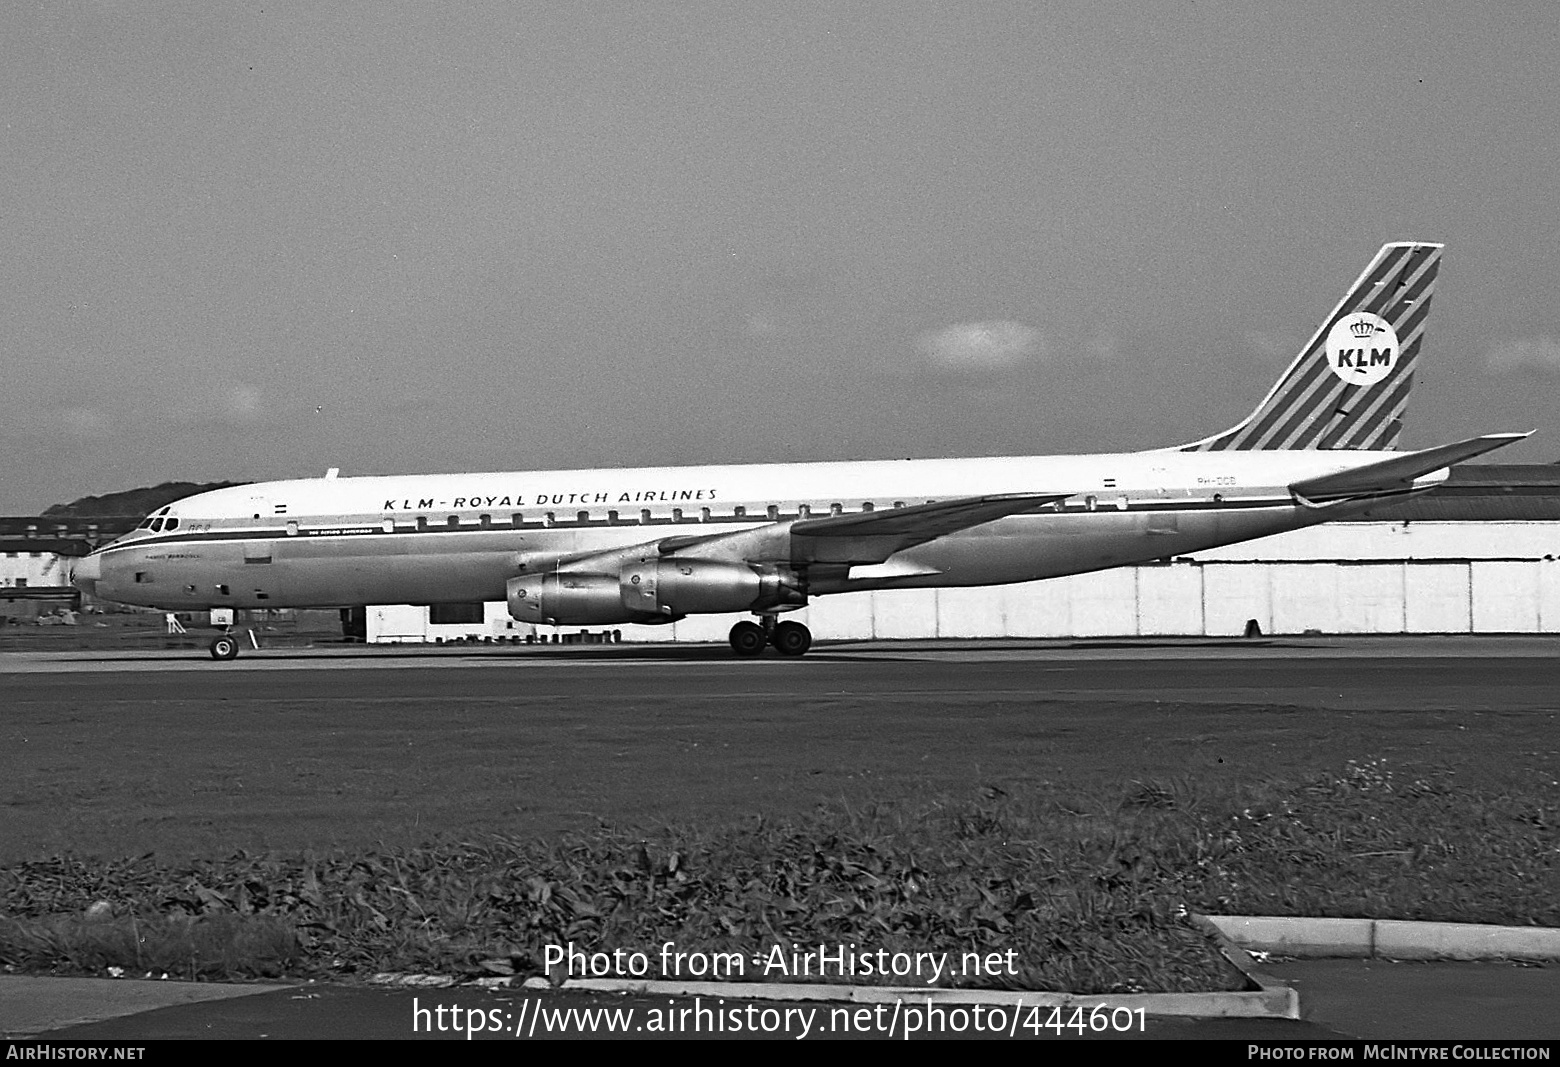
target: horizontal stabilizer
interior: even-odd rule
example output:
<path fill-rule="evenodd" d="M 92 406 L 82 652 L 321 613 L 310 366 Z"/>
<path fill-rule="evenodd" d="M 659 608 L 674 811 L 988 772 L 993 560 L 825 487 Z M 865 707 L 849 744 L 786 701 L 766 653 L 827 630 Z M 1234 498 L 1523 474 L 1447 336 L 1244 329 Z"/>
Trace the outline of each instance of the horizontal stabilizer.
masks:
<path fill-rule="evenodd" d="M 1390 457 L 1364 466 L 1295 483 L 1289 487 L 1297 496 L 1310 501 L 1403 492 L 1412 488 L 1415 479 L 1458 463 L 1472 459 L 1530 436 L 1531 432 L 1491 434 L 1411 453 L 1392 453 Z"/>

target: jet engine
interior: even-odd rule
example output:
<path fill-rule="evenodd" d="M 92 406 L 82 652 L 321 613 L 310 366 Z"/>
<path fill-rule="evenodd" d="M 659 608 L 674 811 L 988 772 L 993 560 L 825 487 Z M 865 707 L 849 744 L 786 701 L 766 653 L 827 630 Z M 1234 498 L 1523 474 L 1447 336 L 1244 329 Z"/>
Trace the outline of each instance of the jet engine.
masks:
<path fill-rule="evenodd" d="M 600 625 L 618 623 L 665 623 L 691 614 L 755 611 L 806 604 L 807 597 L 801 578 L 788 568 L 723 561 L 655 557 L 623 563 L 616 574 L 557 571 L 517 577 L 508 582 L 508 606 L 512 618 L 528 622 L 561 625 Z"/>

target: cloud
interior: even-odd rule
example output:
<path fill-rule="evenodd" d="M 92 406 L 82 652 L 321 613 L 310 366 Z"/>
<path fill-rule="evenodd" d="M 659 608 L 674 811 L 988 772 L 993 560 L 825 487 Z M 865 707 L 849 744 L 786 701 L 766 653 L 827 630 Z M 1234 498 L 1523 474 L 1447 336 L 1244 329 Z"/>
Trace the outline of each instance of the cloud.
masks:
<path fill-rule="evenodd" d="M 173 402 L 163 416 L 166 420 L 192 426 L 215 427 L 257 423 L 265 417 L 268 411 L 264 391 L 258 387 L 244 382 L 235 382 L 226 384 L 190 387 L 183 396 Z"/>
<path fill-rule="evenodd" d="M 1492 350 L 1486 357 L 1487 367 L 1496 371 L 1540 370 L 1560 373 L 1560 340 L 1550 337 L 1532 337 L 1514 340 Z"/>
<path fill-rule="evenodd" d="M 1082 351 L 1085 355 L 1110 364 L 1119 360 L 1124 356 L 1124 342 L 1116 332 L 1108 330 L 1101 330 L 1083 344 Z"/>
<path fill-rule="evenodd" d="M 259 388 L 251 385 L 240 383 L 229 389 L 226 398 L 226 409 L 230 417 L 241 422 L 252 422 L 258 420 L 264 413 L 263 394 Z"/>
<path fill-rule="evenodd" d="M 952 324 L 941 329 L 924 331 L 917 337 L 917 347 L 932 365 L 942 369 L 995 369 L 1015 366 L 1034 356 L 1043 354 L 1044 344 L 1037 330 L 1020 323 L 1011 321 L 989 321 Z"/>
<path fill-rule="evenodd" d="M 1249 354 L 1258 357 L 1264 361 L 1277 361 L 1283 359 L 1293 359 L 1303 342 L 1290 335 L 1275 331 L 1252 330 L 1244 333 L 1243 337 L 1247 344 Z"/>
<path fill-rule="evenodd" d="M 100 438 L 108 435 L 111 427 L 110 419 L 99 408 L 86 406 L 74 406 L 65 409 L 59 413 L 59 422 L 68 433 L 79 438 Z"/>

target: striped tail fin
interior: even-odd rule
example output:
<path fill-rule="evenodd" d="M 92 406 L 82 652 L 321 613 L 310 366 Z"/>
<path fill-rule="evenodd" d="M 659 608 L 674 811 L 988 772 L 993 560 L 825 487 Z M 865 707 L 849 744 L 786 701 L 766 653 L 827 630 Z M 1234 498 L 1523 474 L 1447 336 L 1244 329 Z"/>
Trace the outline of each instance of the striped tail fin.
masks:
<path fill-rule="evenodd" d="M 1250 417 L 1228 431 L 1179 448 L 1183 451 L 1228 450 L 1333 449 L 1391 450 L 1397 448 L 1403 412 L 1411 385 L 1442 254 L 1442 244 L 1408 242 L 1385 245 Z"/>

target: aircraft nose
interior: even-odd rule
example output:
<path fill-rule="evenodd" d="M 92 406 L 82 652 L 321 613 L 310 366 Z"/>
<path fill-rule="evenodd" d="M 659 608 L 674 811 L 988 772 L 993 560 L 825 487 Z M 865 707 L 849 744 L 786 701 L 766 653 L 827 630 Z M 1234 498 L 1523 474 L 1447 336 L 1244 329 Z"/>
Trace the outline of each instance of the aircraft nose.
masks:
<path fill-rule="evenodd" d="M 97 581 L 101 578 L 101 556 L 95 552 L 87 556 L 77 559 L 71 571 L 70 580 L 72 585 L 85 593 L 94 594 Z"/>

